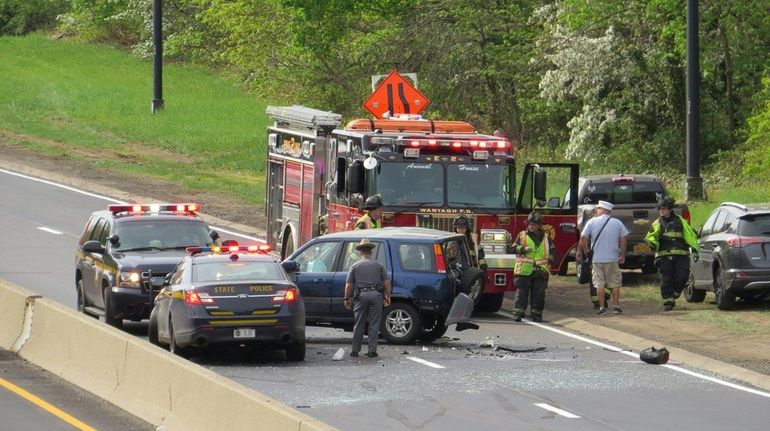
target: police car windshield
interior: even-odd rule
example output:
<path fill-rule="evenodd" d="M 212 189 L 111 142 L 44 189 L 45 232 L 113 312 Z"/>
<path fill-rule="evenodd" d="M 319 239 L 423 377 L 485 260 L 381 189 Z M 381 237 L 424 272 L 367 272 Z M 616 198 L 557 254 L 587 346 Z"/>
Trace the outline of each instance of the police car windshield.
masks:
<path fill-rule="evenodd" d="M 274 262 L 249 262 L 241 260 L 235 262 L 206 262 L 200 263 L 196 262 L 193 267 L 193 282 L 215 282 L 222 281 L 226 282 L 237 281 L 251 281 L 255 282 L 270 281 L 284 281 L 285 279 L 281 268 Z"/>
<path fill-rule="evenodd" d="M 189 246 L 209 246 L 211 242 L 207 226 L 199 220 L 167 220 L 137 219 L 116 224 L 115 233 L 120 241 L 116 245 L 116 251 L 129 251 L 183 249 Z"/>

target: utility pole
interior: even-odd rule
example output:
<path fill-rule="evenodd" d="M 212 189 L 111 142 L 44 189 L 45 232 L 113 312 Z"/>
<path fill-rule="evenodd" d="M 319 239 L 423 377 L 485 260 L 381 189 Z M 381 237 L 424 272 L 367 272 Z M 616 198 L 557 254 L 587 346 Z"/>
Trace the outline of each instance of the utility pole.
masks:
<path fill-rule="evenodd" d="M 686 83 L 687 103 L 686 132 L 687 150 L 686 154 L 687 162 L 687 169 L 685 185 L 685 200 L 689 201 L 706 199 L 700 174 L 699 138 L 700 124 L 700 108 L 699 87 L 700 83 L 699 60 L 699 27 L 698 0 L 687 0 L 687 54 Z"/>
<path fill-rule="evenodd" d="M 153 46 L 154 50 L 153 61 L 153 97 L 151 111 L 154 113 L 162 109 L 164 105 L 162 90 L 162 55 L 163 51 L 162 30 L 162 0 L 153 0 Z"/>

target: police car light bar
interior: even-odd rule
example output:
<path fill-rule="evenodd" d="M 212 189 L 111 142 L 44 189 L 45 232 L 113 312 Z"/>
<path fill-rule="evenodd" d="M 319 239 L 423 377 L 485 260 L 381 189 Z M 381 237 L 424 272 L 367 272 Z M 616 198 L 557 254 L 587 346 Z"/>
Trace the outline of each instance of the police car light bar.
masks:
<path fill-rule="evenodd" d="M 114 214 L 125 212 L 136 213 L 148 213 L 171 212 L 184 212 L 195 213 L 200 210 L 200 205 L 192 203 L 182 203 L 178 204 L 114 204 L 108 205 L 108 210 Z"/>
<path fill-rule="evenodd" d="M 241 246 L 237 245 L 227 246 L 221 246 L 201 247 L 195 246 L 186 248 L 186 252 L 193 255 L 203 253 L 210 253 L 215 254 L 244 252 L 266 254 L 272 250 L 271 245 L 255 245 Z"/>

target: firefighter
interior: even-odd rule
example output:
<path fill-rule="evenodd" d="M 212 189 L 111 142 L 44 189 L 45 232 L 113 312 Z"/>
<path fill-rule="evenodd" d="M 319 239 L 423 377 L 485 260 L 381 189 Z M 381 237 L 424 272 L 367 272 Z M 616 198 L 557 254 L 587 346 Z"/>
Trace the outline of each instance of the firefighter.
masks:
<path fill-rule="evenodd" d="M 533 211 L 526 220 L 527 228 L 518 234 L 512 248 L 513 253 L 517 255 L 514 270 L 514 283 L 516 287 L 513 312 L 515 321 L 520 322 L 524 316 L 528 303 L 531 304 L 530 309 L 532 322 L 542 322 L 542 313 L 544 308 L 545 296 L 549 275 L 549 266 L 554 257 L 555 247 L 553 242 L 542 228 L 543 220 L 541 214 Z"/>
<path fill-rule="evenodd" d="M 354 229 L 356 230 L 363 229 L 373 229 L 380 228 L 383 203 L 380 197 L 376 195 L 368 197 L 363 207 L 366 213 L 356 221 Z"/>
<path fill-rule="evenodd" d="M 485 256 L 483 248 L 478 247 L 475 234 L 471 233 L 469 228 L 470 222 L 467 216 L 463 215 L 459 215 L 454 220 L 453 224 L 455 232 L 465 235 L 469 248 L 471 259 L 481 270 L 486 270 L 488 266 L 485 260 Z"/>
<path fill-rule="evenodd" d="M 661 294 L 665 311 L 671 311 L 675 306 L 675 301 L 680 295 L 688 281 L 690 268 L 690 254 L 692 250 L 694 262 L 698 260 L 699 244 L 697 236 L 685 219 L 673 213 L 674 201 L 671 197 L 665 196 L 658 201 L 658 209 L 660 217 L 654 221 L 645 239 L 656 250 L 655 263 L 661 275 Z"/>

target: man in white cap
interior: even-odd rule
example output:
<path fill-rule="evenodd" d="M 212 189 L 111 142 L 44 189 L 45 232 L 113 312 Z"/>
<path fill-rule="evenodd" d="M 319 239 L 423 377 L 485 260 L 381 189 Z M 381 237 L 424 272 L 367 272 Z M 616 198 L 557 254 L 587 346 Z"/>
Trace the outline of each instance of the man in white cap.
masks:
<path fill-rule="evenodd" d="M 350 267 L 347 277 L 344 292 L 344 306 L 348 309 L 353 309 L 354 315 L 354 330 L 351 357 L 358 357 L 362 344 L 364 333 L 368 327 L 368 357 L 377 357 L 377 346 L 383 310 L 383 306 L 390 306 L 391 296 L 391 283 L 384 266 L 372 258 L 372 252 L 376 245 L 364 237 L 356 247 L 362 257 Z"/>
<path fill-rule="evenodd" d="M 596 207 L 596 216 L 589 220 L 581 232 L 580 245 L 583 256 L 588 256 L 589 249 L 592 249 L 592 270 L 593 284 L 600 293 L 606 288 L 610 288 L 612 293 L 613 310 L 614 314 L 621 314 L 622 310 L 619 302 L 622 279 L 619 265 L 625 262 L 626 246 L 626 237 L 630 232 L 621 221 L 610 216 L 614 205 L 609 202 L 600 200 Z M 607 305 L 605 295 L 598 295 L 600 307 L 596 314 L 602 315 L 607 314 Z"/>

